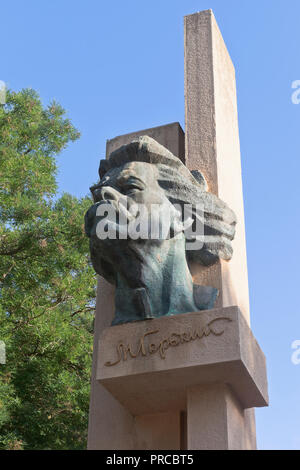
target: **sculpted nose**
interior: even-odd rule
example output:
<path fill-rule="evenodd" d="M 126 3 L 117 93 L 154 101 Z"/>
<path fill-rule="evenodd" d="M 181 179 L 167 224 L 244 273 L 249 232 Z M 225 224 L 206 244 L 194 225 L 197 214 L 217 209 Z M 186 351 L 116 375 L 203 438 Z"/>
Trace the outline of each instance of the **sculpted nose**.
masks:
<path fill-rule="evenodd" d="M 113 200 L 118 201 L 120 197 L 120 193 L 111 187 L 107 187 L 109 186 L 105 187 L 102 187 L 100 191 L 102 201 L 103 200 Z"/>

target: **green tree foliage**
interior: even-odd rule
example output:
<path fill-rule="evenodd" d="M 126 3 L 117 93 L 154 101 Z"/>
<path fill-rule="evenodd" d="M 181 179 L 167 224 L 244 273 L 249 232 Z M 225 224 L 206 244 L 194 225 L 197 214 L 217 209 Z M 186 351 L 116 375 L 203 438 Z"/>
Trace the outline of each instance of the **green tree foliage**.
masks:
<path fill-rule="evenodd" d="M 65 118 L 65 111 L 55 102 L 45 109 L 34 90 L 23 90 L 17 93 L 8 92 L 6 104 L 0 107 L 0 338 L 6 345 L 6 365 L 0 364 L 0 448 L 13 449 L 74 449 L 85 448 L 86 443 L 92 344 L 93 317 L 95 298 L 95 277 L 89 261 L 88 242 L 84 234 L 83 215 L 92 202 L 89 198 L 78 199 L 66 193 L 57 199 L 56 168 L 55 156 L 69 143 L 80 136 L 69 120 Z"/>

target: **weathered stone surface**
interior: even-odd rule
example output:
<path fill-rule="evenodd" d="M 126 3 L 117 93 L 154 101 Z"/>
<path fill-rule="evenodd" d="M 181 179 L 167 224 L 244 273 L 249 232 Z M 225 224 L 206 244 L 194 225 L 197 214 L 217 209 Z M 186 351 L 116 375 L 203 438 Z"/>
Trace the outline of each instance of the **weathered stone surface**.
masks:
<path fill-rule="evenodd" d="M 267 405 L 268 399 L 265 358 L 244 318 L 237 307 L 224 308 L 132 323 L 104 329 L 99 341 L 97 374 L 96 378 L 120 403 L 134 415 L 149 413 L 186 409 L 186 392 L 190 387 L 218 383 L 228 384 L 239 401 L 242 409 Z"/>
<path fill-rule="evenodd" d="M 106 159 L 108 159 L 111 153 L 124 145 L 128 144 L 134 140 L 138 139 L 140 136 L 147 135 L 166 148 L 175 156 L 179 158 L 185 164 L 185 137 L 184 132 L 179 123 L 179 121 L 167 124 L 132 132 L 127 134 L 123 134 L 107 140 L 106 147 Z"/>
<path fill-rule="evenodd" d="M 194 287 L 187 261 L 193 260 L 204 265 L 214 264 L 219 258 L 229 260 L 232 254 L 231 241 L 234 236 L 236 220 L 233 212 L 216 196 L 208 192 L 205 179 L 199 171 L 194 176 L 179 159 L 164 147 L 148 136 L 144 136 L 115 150 L 105 162 L 105 168 L 100 169 L 101 178 L 99 183 L 91 188 L 95 202 L 86 215 L 86 231 L 91 240 L 91 255 L 94 267 L 97 273 L 104 276 L 108 281 L 116 284 L 116 311 L 114 324 L 182 313 L 212 308 L 217 296 L 217 289 L 208 286 Z M 166 238 L 159 235 L 145 239 L 140 235 L 137 240 L 127 236 L 122 240 L 123 226 L 120 222 L 121 216 L 125 217 L 125 225 L 132 221 L 131 208 L 135 203 L 146 209 L 146 215 L 141 218 L 141 225 L 148 220 L 154 205 L 161 211 L 159 224 L 168 223 L 167 228 L 170 235 Z M 109 205 L 117 212 L 117 218 L 109 221 L 110 225 L 117 229 L 117 239 L 100 239 L 97 230 L 104 217 L 98 213 L 104 203 Z M 191 208 L 189 215 L 194 224 L 200 225 L 200 232 L 191 233 L 187 231 L 180 213 L 174 209 L 177 205 L 183 214 L 187 205 Z M 172 215 L 167 222 L 165 216 L 167 212 Z"/>
<path fill-rule="evenodd" d="M 249 436 L 247 421 L 249 409 L 244 410 L 236 396 L 229 385 L 222 383 L 195 386 L 187 390 L 187 448 L 193 450 L 256 450 L 255 429 L 253 434 Z"/>
<path fill-rule="evenodd" d="M 185 108 L 186 112 L 185 129 L 186 146 L 185 159 L 186 166 L 192 170 L 200 170 L 207 182 L 210 191 L 223 200 L 235 212 L 238 222 L 234 239 L 232 242 L 233 254 L 230 264 L 220 259 L 213 265 L 202 268 L 199 264 L 191 265 L 191 270 L 197 283 L 211 285 L 219 289 L 219 295 L 216 303 L 216 307 L 224 307 L 237 304 L 246 318 L 250 323 L 245 231 L 241 165 L 238 122 L 235 70 L 212 10 L 206 10 L 184 17 Z"/>

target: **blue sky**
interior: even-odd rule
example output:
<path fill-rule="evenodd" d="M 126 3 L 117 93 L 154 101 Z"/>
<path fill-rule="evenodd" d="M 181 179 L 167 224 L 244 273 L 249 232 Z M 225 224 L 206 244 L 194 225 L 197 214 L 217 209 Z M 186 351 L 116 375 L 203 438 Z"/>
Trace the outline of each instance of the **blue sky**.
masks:
<path fill-rule="evenodd" d="M 300 79 L 299 45 L 300 41 L 299 17 L 300 13 L 300 0 L 150 0 L 113 0 L 109 1 L 91 0 L 11 0 L 1 4 L 1 46 L 0 78 L 15 90 L 30 86 L 39 92 L 45 105 L 54 98 L 67 110 L 70 118 L 83 135 L 59 156 L 59 189 L 80 196 L 86 195 L 90 185 L 96 181 L 99 159 L 104 156 L 106 139 L 132 131 L 178 121 L 184 126 L 183 63 L 183 16 L 212 7 L 236 69 L 245 209 L 252 329 L 267 357 L 271 407 L 257 410 L 257 436 L 259 449 L 300 449 L 300 409 L 299 404 L 300 366 L 291 362 L 291 343 L 300 337 L 300 311 L 296 293 L 299 289 L 299 234 L 300 106 L 292 103 L 292 82 Z"/>

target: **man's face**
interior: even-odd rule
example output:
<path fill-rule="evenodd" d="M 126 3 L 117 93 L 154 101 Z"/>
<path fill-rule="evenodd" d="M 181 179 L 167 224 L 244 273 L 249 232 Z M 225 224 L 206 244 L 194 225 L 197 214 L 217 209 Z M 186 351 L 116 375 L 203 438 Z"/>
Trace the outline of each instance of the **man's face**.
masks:
<path fill-rule="evenodd" d="M 157 168 L 152 164 L 141 162 L 133 162 L 125 164 L 123 167 L 113 169 L 108 172 L 93 191 L 95 202 L 102 201 L 117 201 L 123 203 L 126 199 L 129 208 L 131 204 L 142 204 L 149 208 L 151 204 L 160 204 L 169 202 L 165 196 L 163 191 L 157 182 L 158 174 Z"/>
<path fill-rule="evenodd" d="M 93 193 L 96 205 L 98 206 L 97 215 L 102 214 L 98 220 L 105 216 L 104 207 L 113 210 L 112 216 L 106 215 L 106 219 L 109 219 L 108 225 L 114 230 L 120 233 L 125 224 L 134 224 L 143 226 L 143 235 L 137 238 L 157 240 L 165 237 L 158 234 L 167 233 L 178 217 L 178 215 L 173 206 L 165 195 L 164 190 L 158 185 L 158 170 L 155 165 L 143 162 L 133 162 L 125 164 L 121 167 L 110 170 L 93 189 Z M 128 238 L 138 239 L 134 236 Z M 102 227 L 101 223 L 98 227 Z"/>

